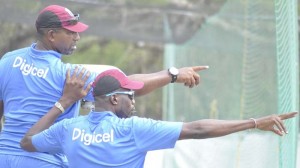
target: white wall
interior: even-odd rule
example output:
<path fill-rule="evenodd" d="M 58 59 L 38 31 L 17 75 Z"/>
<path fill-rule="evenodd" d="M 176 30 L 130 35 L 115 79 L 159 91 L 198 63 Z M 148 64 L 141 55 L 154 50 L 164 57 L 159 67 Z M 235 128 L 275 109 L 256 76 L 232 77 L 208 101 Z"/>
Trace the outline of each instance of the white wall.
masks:
<path fill-rule="evenodd" d="M 164 159 L 168 159 L 169 158 L 165 156 L 171 155 L 175 153 L 174 149 L 169 149 L 165 150 L 160 150 L 156 151 L 148 152 L 145 162 L 144 168 L 154 168 L 152 167 L 158 168 L 162 168 L 164 167 L 163 162 Z M 297 157 L 297 167 L 295 168 L 300 168 L 300 132 L 298 136 Z M 213 140 L 216 141 L 220 139 L 221 138 L 218 138 L 216 139 Z M 193 143 L 194 147 L 196 145 L 195 142 Z M 198 153 L 196 157 L 199 156 Z M 213 139 L 209 140 L 212 141 L 212 140 Z M 261 140 L 262 142 L 264 141 L 262 140 Z M 186 144 L 185 144 L 183 145 L 188 145 Z M 206 157 L 204 156 L 203 156 L 201 157 Z M 231 167 L 229 166 L 228 166 L 226 167 Z M 207 158 L 206 161 L 208 160 Z"/>

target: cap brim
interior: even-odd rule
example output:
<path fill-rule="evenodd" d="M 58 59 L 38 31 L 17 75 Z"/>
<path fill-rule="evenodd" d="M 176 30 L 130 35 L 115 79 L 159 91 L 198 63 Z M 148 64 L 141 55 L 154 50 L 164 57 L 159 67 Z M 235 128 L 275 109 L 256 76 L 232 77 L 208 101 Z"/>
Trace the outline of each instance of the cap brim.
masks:
<path fill-rule="evenodd" d="M 87 30 L 88 27 L 89 26 L 81 22 L 79 22 L 75 25 L 63 26 L 63 28 L 64 28 L 71 31 L 76 32 L 82 32 L 86 30 Z"/>
<path fill-rule="evenodd" d="M 133 90 L 137 90 L 143 88 L 144 84 L 143 82 L 135 81 L 130 81 L 125 85 L 120 87 L 127 89 Z"/>

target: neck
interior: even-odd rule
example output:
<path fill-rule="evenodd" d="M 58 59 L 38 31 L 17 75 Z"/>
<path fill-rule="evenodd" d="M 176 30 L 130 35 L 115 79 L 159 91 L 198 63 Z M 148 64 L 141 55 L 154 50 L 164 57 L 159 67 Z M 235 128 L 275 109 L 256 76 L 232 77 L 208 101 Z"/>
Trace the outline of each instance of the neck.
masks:
<path fill-rule="evenodd" d="M 116 113 L 115 110 L 113 103 L 112 105 L 109 99 L 108 98 L 96 97 L 98 96 L 94 97 L 95 101 L 95 109 L 94 111 L 99 112 L 108 111 L 112 111 L 110 112 Z"/>
<path fill-rule="evenodd" d="M 95 107 L 95 110 L 94 111 L 98 112 L 111 111 L 112 111 L 112 110 L 105 108 L 99 107 Z"/>
<path fill-rule="evenodd" d="M 36 50 L 46 50 L 44 51 L 51 50 L 47 47 L 48 46 L 41 41 L 38 41 L 35 47 Z"/>
<path fill-rule="evenodd" d="M 106 103 L 102 103 L 104 104 L 98 102 L 98 104 L 96 101 L 95 106 L 95 110 L 93 111 L 99 112 L 110 111 L 114 113 L 115 113 L 113 106 L 110 105 Z"/>

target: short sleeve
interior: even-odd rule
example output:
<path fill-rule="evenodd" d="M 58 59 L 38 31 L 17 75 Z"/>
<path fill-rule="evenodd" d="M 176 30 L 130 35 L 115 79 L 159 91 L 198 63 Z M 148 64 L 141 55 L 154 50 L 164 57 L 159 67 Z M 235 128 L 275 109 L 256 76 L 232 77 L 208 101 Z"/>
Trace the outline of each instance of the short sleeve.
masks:
<path fill-rule="evenodd" d="M 149 119 L 143 118 L 133 117 L 134 137 L 138 148 L 142 151 L 146 151 L 162 149 L 172 148 L 176 145 L 175 144 L 179 137 L 180 133 L 182 129 L 182 122 L 176 122 L 160 121 Z"/>
<path fill-rule="evenodd" d="M 40 152 L 46 152 L 54 154 L 55 153 L 61 153 L 62 151 L 62 141 L 64 133 L 64 129 L 63 125 L 65 120 L 62 121 L 57 123 L 51 126 L 50 128 L 43 131 L 38 134 L 34 135 L 32 138 L 32 143 L 36 150 Z"/>

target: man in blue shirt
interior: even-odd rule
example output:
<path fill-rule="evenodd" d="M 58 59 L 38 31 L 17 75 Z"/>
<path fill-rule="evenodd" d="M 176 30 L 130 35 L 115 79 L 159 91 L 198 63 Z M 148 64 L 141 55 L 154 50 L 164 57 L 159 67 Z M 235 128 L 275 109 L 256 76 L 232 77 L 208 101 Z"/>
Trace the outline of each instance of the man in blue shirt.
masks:
<path fill-rule="evenodd" d="M 90 112 L 87 116 L 83 116 L 75 118 L 62 120 L 48 128 L 51 124 L 58 116 L 62 115 L 60 110 L 54 107 L 31 128 L 22 140 L 20 144 L 23 149 L 31 152 L 35 151 L 55 153 L 58 152 L 64 152 L 67 156 L 71 168 L 76 168 L 89 167 L 87 168 L 112 167 L 126 168 L 133 167 L 143 167 L 146 155 L 148 151 L 169 148 L 173 148 L 177 140 L 190 139 L 200 139 L 217 137 L 226 135 L 248 129 L 255 128 L 266 131 L 271 131 L 281 136 L 287 132 L 282 120 L 294 117 L 298 112 L 287 113 L 280 115 L 272 115 L 256 119 L 252 118 L 248 120 L 215 120 L 211 119 L 188 122 L 174 122 L 160 121 L 132 116 L 132 114 L 135 109 L 134 90 L 138 90 L 145 86 L 143 82 L 131 80 L 121 71 L 117 69 L 111 69 L 105 71 L 98 75 L 92 85 L 95 102 L 95 111 Z M 86 93 L 90 86 L 86 87 L 81 83 L 82 93 L 79 88 L 73 89 L 66 85 L 62 101 L 64 109 L 73 103 L 77 98 L 81 98 Z M 75 82 L 69 82 L 77 80 L 76 75 L 72 75 L 72 78 L 68 73 L 66 84 Z M 79 82 L 84 74 L 82 71 L 79 76 Z M 41 131 L 46 128 L 48 129 Z"/>
<path fill-rule="evenodd" d="M 65 156 L 61 153 L 52 154 L 40 152 L 29 153 L 21 149 L 19 145 L 20 140 L 32 125 L 38 121 L 54 105 L 58 108 L 62 109 L 59 100 L 62 94 L 62 89 L 64 85 L 67 69 L 70 68 L 72 74 L 76 65 L 66 64 L 61 61 L 61 56 L 72 54 L 76 49 L 76 45 L 80 38 L 79 33 L 85 31 L 88 27 L 86 24 L 79 22 L 79 14 L 74 14 L 68 9 L 64 7 L 56 5 L 50 5 L 42 10 L 36 20 L 37 42 L 28 47 L 9 52 L 4 55 L 0 61 L 0 121 L 4 116 L 5 120 L 0 136 L 0 168 L 15 167 L 21 168 L 40 167 L 46 168 L 65 167 L 68 165 Z M 159 72 L 148 74 L 137 74 L 129 77 L 145 82 L 145 87 L 137 94 L 142 95 L 148 93 L 171 82 L 184 83 L 187 87 L 192 87 L 198 84 L 200 77 L 196 72 L 207 68 L 202 66 L 180 68 L 177 72 L 165 70 Z M 69 107 L 64 109 L 65 111 L 62 115 L 57 118 L 56 122 L 66 118 L 71 118 L 77 116 L 80 102 L 77 101 Z M 97 74 L 92 73 L 86 81 L 88 83 L 92 82 Z M 94 101 L 92 94 L 89 93 L 83 98 L 89 101 Z"/>

